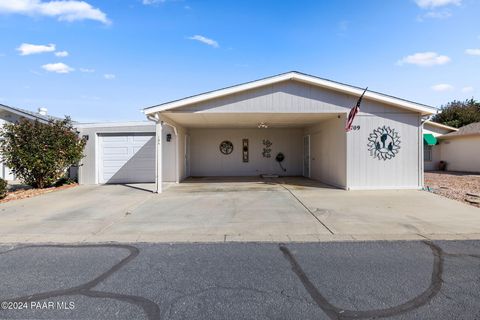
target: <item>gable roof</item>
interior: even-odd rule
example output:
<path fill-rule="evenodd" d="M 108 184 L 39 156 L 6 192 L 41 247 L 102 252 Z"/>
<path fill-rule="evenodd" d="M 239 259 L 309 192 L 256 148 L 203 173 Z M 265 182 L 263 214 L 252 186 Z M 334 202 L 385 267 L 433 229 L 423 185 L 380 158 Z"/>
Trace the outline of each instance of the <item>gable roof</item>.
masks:
<path fill-rule="evenodd" d="M 0 104 L 0 109 L 1 109 L 31 120 L 38 120 L 42 122 L 47 122 L 51 120 L 56 120 L 60 119 L 60 118 L 48 115 L 42 115 L 38 113 L 23 109 Z"/>
<path fill-rule="evenodd" d="M 453 127 L 442 124 L 429 120 L 425 121 L 425 123 L 426 124 L 427 124 L 444 129 L 453 131 L 457 131 L 460 129 Z"/>
<path fill-rule="evenodd" d="M 155 113 L 174 109 L 188 105 L 213 99 L 277 83 L 290 80 L 297 81 L 325 88 L 344 93 L 360 96 L 365 88 L 362 88 L 318 77 L 294 71 L 289 72 L 245 83 L 208 92 L 168 102 L 150 107 L 144 108 L 143 111 L 147 116 Z M 423 115 L 437 114 L 437 109 L 433 107 L 373 91 L 367 91 L 364 96 L 364 99 L 369 99 L 397 107 L 419 112 Z"/>
<path fill-rule="evenodd" d="M 468 125 L 462 127 L 458 129 L 458 131 L 446 134 L 439 137 L 437 138 L 441 139 L 445 139 L 458 137 L 476 135 L 480 135 L 480 122 L 475 122 L 477 123 L 472 123 Z"/>

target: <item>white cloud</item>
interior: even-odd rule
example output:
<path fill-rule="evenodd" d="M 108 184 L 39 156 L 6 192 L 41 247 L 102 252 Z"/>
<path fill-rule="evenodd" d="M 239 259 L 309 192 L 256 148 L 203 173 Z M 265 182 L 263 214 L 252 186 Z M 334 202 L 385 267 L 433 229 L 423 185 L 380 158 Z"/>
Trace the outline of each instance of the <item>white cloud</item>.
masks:
<path fill-rule="evenodd" d="M 463 88 L 460 90 L 464 93 L 469 93 L 474 91 L 474 88 L 470 86 L 467 86 Z"/>
<path fill-rule="evenodd" d="M 27 55 L 36 54 L 55 51 L 55 44 L 41 45 L 37 45 L 25 43 L 22 43 L 16 50 L 20 52 L 19 54 L 23 56 Z"/>
<path fill-rule="evenodd" d="M 33 16 L 38 15 L 52 17 L 56 17 L 61 21 L 67 21 L 71 22 L 81 20 L 92 20 L 99 21 L 105 24 L 109 24 L 111 23 L 104 12 L 84 1 L 72 0 L 59 0 L 47 1 L 45 2 L 41 0 L 0 0 L 0 13 L 15 14 L 20 14 Z"/>
<path fill-rule="evenodd" d="M 74 69 L 63 63 L 52 63 L 48 64 L 42 65 L 42 68 L 47 71 L 49 72 L 53 72 L 63 74 L 69 73 L 73 71 L 74 71 Z"/>
<path fill-rule="evenodd" d="M 188 38 L 188 39 L 193 40 L 195 40 L 213 47 L 218 48 L 219 46 L 218 42 L 212 39 L 205 37 L 201 35 L 195 35 L 193 36 Z"/>
<path fill-rule="evenodd" d="M 448 91 L 453 90 L 454 87 L 452 85 L 448 84 L 438 84 L 431 87 L 432 90 L 440 92 L 444 91 Z"/>
<path fill-rule="evenodd" d="M 433 52 L 423 52 L 419 53 L 416 53 L 412 55 L 407 56 L 403 58 L 397 62 L 398 65 L 411 64 L 427 67 L 437 65 L 442 65 L 447 63 L 451 60 L 448 56 L 442 55 L 437 54 L 439 53 Z"/>
<path fill-rule="evenodd" d="M 424 9 L 441 7 L 451 5 L 461 5 L 462 0 L 415 0 L 416 4 L 421 8 Z"/>
<path fill-rule="evenodd" d="M 55 56 L 60 57 L 66 57 L 70 54 L 66 51 L 57 51 L 59 52 L 55 52 Z"/>
<path fill-rule="evenodd" d="M 444 19 L 448 18 L 452 16 L 452 13 L 449 11 L 446 10 L 442 11 L 430 11 L 426 13 L 426 14 L 421 17 L 425 18 L 442 19 Z"/>
<path fill-rule="evenodd" d="M 167 1 L 165 0 L 142 0 L 142 3 L 145 5 L 151 5 L 159 3 L 163 3 Z"/>
<path fill-rule="evenodd" d="M 117 77 L 113 74 L 104 74 L 104 78 L 108 80 L 112 80 L 116 78 Z"/>
<path fill-rule="evenodd" d="M 471 55 L 480 56 L 480 49 L 478 48 L 476 49 L 469 49 L 465 50 L 465 53 L 469 55 Z"/>
<path fill-rule="evenodd" d="M 83 68 L 79 68 L 79 71 L 85 73 L 91 73 L 95 72 L 95 69 Z"/>

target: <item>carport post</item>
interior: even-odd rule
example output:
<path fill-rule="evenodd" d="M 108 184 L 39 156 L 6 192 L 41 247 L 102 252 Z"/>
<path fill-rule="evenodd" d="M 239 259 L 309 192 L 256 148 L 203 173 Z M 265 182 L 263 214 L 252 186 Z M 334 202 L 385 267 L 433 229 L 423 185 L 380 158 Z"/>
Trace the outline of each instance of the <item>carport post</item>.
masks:
<path fill-rule="evenodd" d="M 156 193 L 162 193 L 163 172 L 162 167 L 163 167 L 162 162 L 163 158 L 162 154 L 163 144 L 163 121 L 159 120 L 157 120 L 156 125 L 156 176 L 155 180 L 156 186 Z"/>

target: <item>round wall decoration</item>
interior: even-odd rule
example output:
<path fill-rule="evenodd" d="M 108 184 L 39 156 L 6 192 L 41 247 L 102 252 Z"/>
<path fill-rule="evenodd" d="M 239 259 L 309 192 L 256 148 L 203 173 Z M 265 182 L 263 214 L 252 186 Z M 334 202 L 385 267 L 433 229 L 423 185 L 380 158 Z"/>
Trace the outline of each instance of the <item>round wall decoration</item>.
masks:
<path fill-rule="evenodd" d="M 371 156 L 380 160 L 385 160 L 394 158 L 400 149 L 400 138 L 396 130 L 386 126 L 376 128 L 369 136 L 368 141 L 368 146 Z"/>
<path fill-rule="evenodd" d="M 220 152 L 225 155 L 231 154 L 233 151 L 233 145 L 231 141 L 225 140 L 226 141 L 222 141 L 219 146 Z"/>

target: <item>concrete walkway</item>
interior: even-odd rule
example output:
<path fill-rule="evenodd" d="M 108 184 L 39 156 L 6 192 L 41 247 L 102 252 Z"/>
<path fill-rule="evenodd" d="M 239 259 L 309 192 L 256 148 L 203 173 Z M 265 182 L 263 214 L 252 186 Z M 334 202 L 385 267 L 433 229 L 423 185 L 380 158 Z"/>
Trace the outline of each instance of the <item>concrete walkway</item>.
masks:
<path fill-rule="evenodd" d="M 302 178 L 259 179 L 253 178 L 224 178 L 220 179 L 190 179 L 180 184 L 170 186 L 162 195 L 152 194 L 153 185 L 124 185 L 84 186 L 0 205 L 0 243 L 22 242 L 206 242 L 243 241 L 272 241 L 276 242 L 299 241 L 407 240 L 438 239 L 480 239 L 480 209 L 476 208 L 426 192 L 410 190 L 380 191 L 347 191 L 331 188 L 314 181 Z"/>

